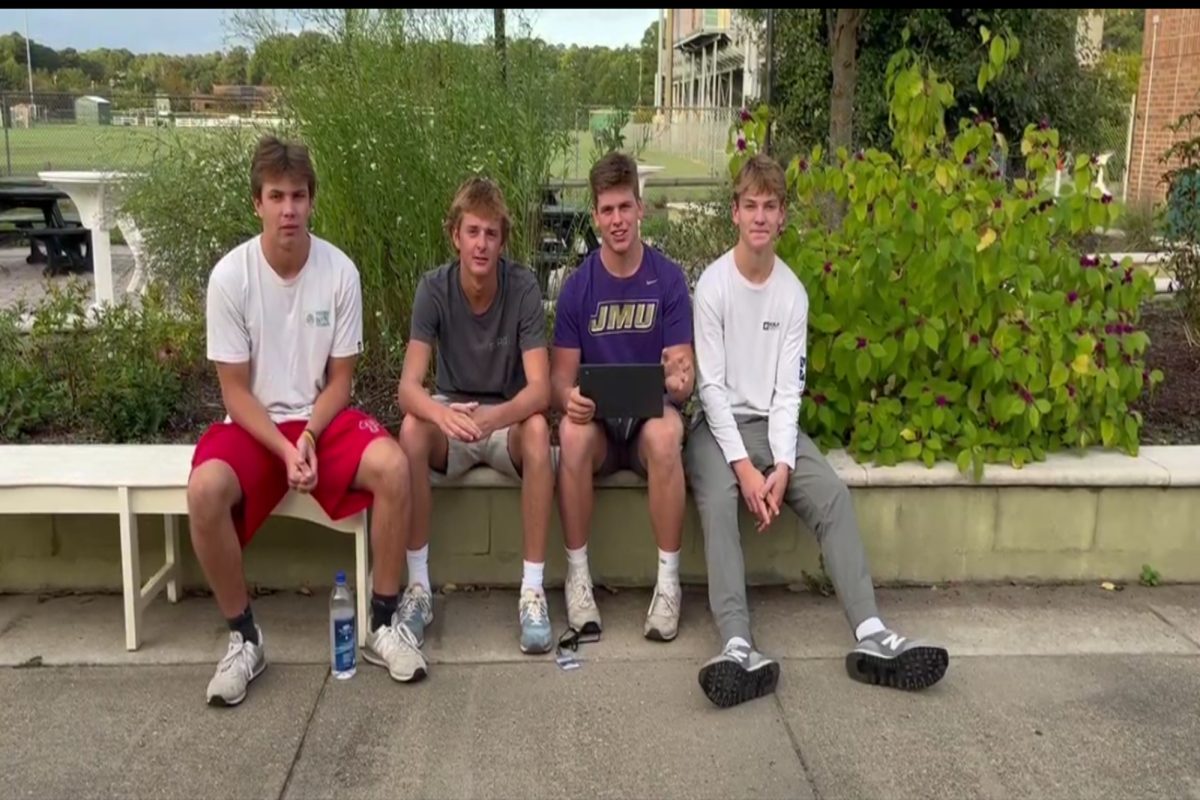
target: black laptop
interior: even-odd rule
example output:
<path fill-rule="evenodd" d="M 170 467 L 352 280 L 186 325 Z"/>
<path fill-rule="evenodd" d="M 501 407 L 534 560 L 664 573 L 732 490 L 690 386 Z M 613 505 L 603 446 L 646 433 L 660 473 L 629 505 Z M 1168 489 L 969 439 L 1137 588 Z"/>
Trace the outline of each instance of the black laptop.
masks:
<path fill-rule="evenodd" d="M 581 364 L 579 371 L 579 385 L 581 394 L 596 403 L 595 417 L 602 419 L 641 419 L 662 417 L 665 392 L 665 373 L 662 363 L 650 364 Z"/>

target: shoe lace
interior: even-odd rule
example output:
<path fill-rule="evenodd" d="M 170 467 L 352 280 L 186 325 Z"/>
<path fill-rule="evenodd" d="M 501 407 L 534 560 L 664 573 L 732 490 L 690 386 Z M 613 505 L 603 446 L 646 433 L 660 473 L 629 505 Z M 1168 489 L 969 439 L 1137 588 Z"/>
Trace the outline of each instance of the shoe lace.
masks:
<path fill-rule="evenodd" d="M 401 622 L 406 623 L 410 622 L 420 614 L 425 603 L 425 596 L 423 592 L 413 591 L 406 591 L 403 596 L 398 610 L 398 614 Z"/>
<path fill-rule="evenodd" d="M 571 581 L 570 598 L 570 605 L 590 609 L 595 608 L 595 603 L 591 586 L 590 581 L 585 578 L 582 578 Z"/>
<path fill-rule="evenodd" d="M 218 672 L 223 675 L 239 673 L 248 682 L 253 672 L 253 655 L 250 648 L 255 647 L 252 643 L 245 641 L 240 633 L 233 633 L 231 637 L 227 652 L 218 664 Z"/>
<path fill-rule="evenodd" d="M 521 606 L 521 613 L 527 622 L 534 624 L 540 624 L 546 621 L 547 617 L 547 605 L 544 597 L 533 593 L 528 593 L 522 597 Z"/>
<path fill-rule="evenodd" d="M 409 650 L 419 652 L 419 646 L 413 633 L 407 626 L 402 623 L 384 626 L 380 631 L 380 635 L 376 645 L 379 654 L 385 658 L 390 658 L 398 651 Z"/>
<path fill-rule="evenodd" d="M 673 616 L 677 614 L 679 610 L 679 602 L 678 591 L 663 591 L 656 589 L 651 611 L 651 615 L 660 615 Z"/>

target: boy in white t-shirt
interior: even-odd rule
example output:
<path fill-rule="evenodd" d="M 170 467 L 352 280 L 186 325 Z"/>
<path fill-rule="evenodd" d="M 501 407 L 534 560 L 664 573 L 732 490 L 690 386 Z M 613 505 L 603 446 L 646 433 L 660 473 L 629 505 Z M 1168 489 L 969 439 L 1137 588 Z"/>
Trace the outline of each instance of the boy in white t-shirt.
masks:
<path fill-rule="evenodd" d="M 700 687 L 714 704 L 724 708 L 773 692 L 779 679 L 779 665 L 752 648 L 737 507 L 739 493 L 757 520 L 759 532 L 770 526 L 785 502 L 816 535 L 835 590 L 858 644 L 846 659 L 846 668 L 854 680 L 904 689 L 923 689 L 941 680 L 949 662 L 945 649 L 896 635 L 881 623 L 850 494 L 812 441 L 799 428 L 799 410 L 805 383 L 808 296 L 799 279 L 775 253 L 774 245 L 785 221 L 786 176 L 781 166 L 763 153 L 745 162 L 734 184 L 733 219 L 739 230 L 738 244 L 705 269 L 694 291 L 695 346 L 701 407 L 687 445 L 686 464 L 705 539 L 710 605 L 724 645 L 722 653 L 704 664 L 699 676 Z"/>
<path fill-rule="evenodd" d="M 362 308 L 358 270 L 341 250 L 307 230 L 317 181 L 305 146 L 264 137 L 253 156 L 250 178 L 255 209 L 262 222 L 262 233 L 232 250 L 218 262 L 209 278 L 207 300 L 207 353 L 215 364 L 228 417 L 207 430 L 196 446 L 188 488 L 190 534 L 194 550 L 230 630 L 229 647 L 207 689 L 210 705 L 236 705 L 244 700 L 248 684 L 266 668 L 262 631 L 254 621 L 244 580 L 242 551 L 289 489 L 312 494 L 331 519 L 342 519 L 372 506 L 373 588 L 369 631 L 363 659 L 386 667 L 395 680 L 408 681 L 423 677 L 415 642 L 395 617 L 410 509 L 408 462 L 399 444 L 379 422 L 349 405 L 355 362 L 362 349 Z"/>

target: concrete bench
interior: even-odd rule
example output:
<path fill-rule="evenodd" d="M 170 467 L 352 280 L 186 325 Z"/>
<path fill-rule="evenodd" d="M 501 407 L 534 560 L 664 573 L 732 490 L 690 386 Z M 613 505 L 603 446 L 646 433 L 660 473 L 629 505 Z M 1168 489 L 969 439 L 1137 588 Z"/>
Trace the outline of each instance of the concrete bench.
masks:
<path fill-rule="evenodd" d="M 178 517 L 187 514 L 186 491 L 194 445 L 137 445 L 0 445 L 0 514 L 116 514 L 119 522 L 126 642 L 127 650 L 137 650 L 141 642 L 141 618 L 146 607 L 165 587 L 169 602 L 178 602 L 181 580 Z M 330 520 L 311 496 L 291 492 L 277 507 L 274 514 L 313 522 L 355 536 L 359 645 L 365 644 L 368 558 L 367 512 L 337 522 Z M 143 584 L 137 518 L 138 514 L 163 515 L 165 536 L 165 563 Z"/>

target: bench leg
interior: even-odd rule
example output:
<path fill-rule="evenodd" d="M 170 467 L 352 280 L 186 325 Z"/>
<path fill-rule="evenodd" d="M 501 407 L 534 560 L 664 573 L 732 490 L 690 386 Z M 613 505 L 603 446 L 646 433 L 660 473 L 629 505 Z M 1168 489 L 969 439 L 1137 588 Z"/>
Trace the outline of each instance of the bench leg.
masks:
<path fill-rule="evenodd" d="M 164 524 L 166 564 L 168 568 L 167 596 L 170 603 L 177 603 L 179 599 L 182 574 L 180 559 L 178 520 L 177 515 L 165 515 Z"/>
<path fill-rule="evenodd" d="M 125 618 L 126 644 L 127 650 L 137 650 L 140 645 L 140 628 L 142 605 L 140 601 L 141 587 L 140 552 L 136 516 L 132 513 L 128 487 L 119 487 L 118 492 L 124 604 Z"/>
<path fill-rule="evenodd" d="M 368 581 L 369 539 L 369 529 L 368 512 L 364 511 L 360 516 L 355 532 L 356 560 L 357 605 L 358 621 L 357 627 L 359 648 L 366 645 L 367 630 L 371 620 L 368 615 L 368 597 L 371 590 Z"/>

